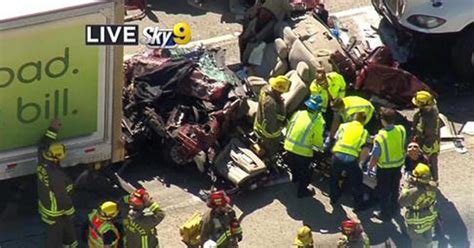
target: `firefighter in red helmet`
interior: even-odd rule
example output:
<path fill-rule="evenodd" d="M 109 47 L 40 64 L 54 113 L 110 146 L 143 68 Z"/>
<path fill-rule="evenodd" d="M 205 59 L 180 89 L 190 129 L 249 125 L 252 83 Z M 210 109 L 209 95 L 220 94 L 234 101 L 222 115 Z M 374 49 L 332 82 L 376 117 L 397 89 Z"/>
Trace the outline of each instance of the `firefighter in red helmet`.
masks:
<path fill-rule="evenodd" d="M 159 204 L 150 197 L 148 192 L 144 189 L 138 189 L 130 195 L 128 200 L 130 208 L 127 216 L 124 221 L 125 237 L 124 248 L 139 248 L 159 248 L 159 242 L 157 237 L 156 226 L 164 219 L 165 215 Z"/>
<path fill-rule="evenodd" d="M 346 220 L 341 223 L 341 231 L 343 235 L 339 240 L 337 244 L 338 248 L 370 248 L 370 241 L 362 226 L 359 221 L 355 219 Z"/>
<path fill-rule="evenodd" d="M 231 201 L 224 191 L 216 191 L 211 194 L 208 201 L 208 206 L 210 209 L 204 214 L 200 237 L 203 243 L 209 240 L 216 242 L 219 248 L 234 248 L 238 247 L 238 243 L 242 238 L 242 229 L 234 211 L 231 206 Z"/>

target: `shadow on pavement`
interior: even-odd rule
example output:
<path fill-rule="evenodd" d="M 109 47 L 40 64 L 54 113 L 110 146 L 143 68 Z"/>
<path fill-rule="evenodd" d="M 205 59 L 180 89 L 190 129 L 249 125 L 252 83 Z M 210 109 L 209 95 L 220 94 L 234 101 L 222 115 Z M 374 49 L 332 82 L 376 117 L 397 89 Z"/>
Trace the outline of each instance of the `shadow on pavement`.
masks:
<path fill-rule="evenodd" d="M 301 221 L 311 227 L 315 231 L 325 230 L 325 232 L 331 233 L 335 233 L 339 232 L 339 223 L 346 218 L 346 214 L 342 208 L 337 209 L 332 213 L 327 213 L 323 204 L 316 199 L 311 197 L 300 199 L 296 198 L 296 187 L 291 184 L 281 184 L 283 185 L 273 186 L 271 190 L 260 189 L 234 198 L 234 204 L 243 212 L 240 218 L 241 220 L 255 211 L 260 209 L 270 204 L 275 200 L 286 206 L 286 210 L 289 216 L 295 220 Z"/>
<path fill-rule="evenodd" d="M 371 220 L 372 215 L 372 211 L 368 210 L 362 212 L 358 214 L 358 218 L 359 218 L 363 226 L 365 231 L 370 239 L 372 245 L 376 245 L 385 244 L 388 240 L 393 246 L 391 247 L 410 247 L 410 242 L 409 238 L 406 234 L 404 221 L 402 216 L 398 216 L 394 220 L 400 228 L 399 230 L 393 222 L 387 223 L 376 223 Z"/>
<path fill-rule="evenodd" d="M 453 202 L 449 201 L 441 192 L 438 192 L 438 209 L 440 214 L 441 224 L 441 229 L 439 233 L 438 237 L 440 237 L 439 242 L 439 248 L 450 247 L 454 247 L 465 248 L 470 247 L 470 242 L 468 238 L 467 230 L 466 226 Z"/>
<path fill-rule="evenodd" d="M 184 165 L 181 167 L 173 167 L 173 165 L 165 164 L 164 160 L 157 160 L 156 155 L 153 158 L 153 154 L 148 155 L 144 154 L 134 160 L 129 164 L 134 164 L 127 167 L 121 174 L 124 179 L 135 187 L 142 187 L 137 181 L 148 181 L 157 180 L 162 183 L 166 187 L 170 187 L 171 185 L 175 185 L 198 197 L 201 189 L 210 189 L 211 185 L 208 177 L 198 171 L 195 165 Z"/>

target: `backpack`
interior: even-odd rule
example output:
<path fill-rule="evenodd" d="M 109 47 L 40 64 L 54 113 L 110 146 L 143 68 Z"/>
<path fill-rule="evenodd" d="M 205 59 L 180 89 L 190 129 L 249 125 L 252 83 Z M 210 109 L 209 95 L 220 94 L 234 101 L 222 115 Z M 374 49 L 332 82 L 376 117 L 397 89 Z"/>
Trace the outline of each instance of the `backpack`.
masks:
<path fill-rule="evenodd" d="M 201 244 L 200 235 L 203 219 L 202 221 L 203 216 L 201 213 L 197 212 L 183 224 L 180 228 L 180 234 L 184 243 L 191 246 L 196 246 L 200 244 Z"/>

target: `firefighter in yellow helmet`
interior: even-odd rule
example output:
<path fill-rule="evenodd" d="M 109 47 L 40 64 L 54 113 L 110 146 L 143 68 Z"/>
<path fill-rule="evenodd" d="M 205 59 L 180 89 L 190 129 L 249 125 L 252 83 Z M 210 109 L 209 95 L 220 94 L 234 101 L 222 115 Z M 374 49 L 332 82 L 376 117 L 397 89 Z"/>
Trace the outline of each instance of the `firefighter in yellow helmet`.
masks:
<path fill-rule="evenodd" d="M 298 230 L 297 235 L 295 239 L 294 244 L 297 248 L 314 248 L 314 244 L 312 235 L 312 231 L 310 227 L 306 225 L 305 225 L 299 229 Z"/>
<path fill-rule="evenodd" d="M 429 157 L 429 164 L 431 168 L 432 175 L 434 180 L 438 181 L 438 155 L 440 151 L 440 124 L 438 116 L 439 115 L 439 111 L 437 107 L 436 102 L 432 94 L 426 91 L 418 91 L 412 101 L 413 104 L 418 108 L 418 112 L 414 114 L 413 125 L 414 138 L 420 146 L 423 153 Z"/>
<path fill-rule="evenodd" d="M 121 238 L 118 225 L 116 222 L 116 218 L 119 213 L 119 207 L 117 203 L 110 201 L 103 202 L 98 209 L 94 209 L 88 216 L 88 248 L 115 248 L 119 247 L 120 238 Z"/>
<path fill-rule="evenodd" d="M 430 167 L 424 163 L 419 163 L 412 172 L 412 175 L 408 178 L 406 186 L 402 190 L 399 200 L 400 207 L 406 207 L 405 220 L 407 227 L 408 235 L 410 236 L 412 247 L 432 247 L 432 236 L 434 227 L 437 221 L 438 215 L 436 208 L 436 192 L 437 184 L 432 177 Z"/>
<path fill-rule="evenodd" d="M 282 138 L 282 134 L 281 131 L 285 125 L 286 121 L 286 111 L 284 102 L 281 96 L 282 93 L 288 92 L 291 84 L 291 81 L 285 76 L 278 76 L 269 79 L 269 85 L 263 87 L 260 92 L 258 107 L 254 124 L 254 131 L 259 139 L 259 143 L 263 148 L 267 158 L 272 158 L 277 153 L 280 146 L 279 142 Z"/>
<path fill-rule="evenodd" d="M 66 149 L 63 144 L 55 143 L 57 137 L 57 133 L 61 126 L 61 121 L 54 119 L 51 124 L 45 135 L 38 146 L 37 186 L 38 194 L 38 209 L 42 220 L 46 225 L 46 247 L 78 247 L 78 243 L 73 223 L 73 219 L 75 211 L 71 197 L 73 186 L 72 181 L 64 172 L 60 165 L 66 156 Z"/>

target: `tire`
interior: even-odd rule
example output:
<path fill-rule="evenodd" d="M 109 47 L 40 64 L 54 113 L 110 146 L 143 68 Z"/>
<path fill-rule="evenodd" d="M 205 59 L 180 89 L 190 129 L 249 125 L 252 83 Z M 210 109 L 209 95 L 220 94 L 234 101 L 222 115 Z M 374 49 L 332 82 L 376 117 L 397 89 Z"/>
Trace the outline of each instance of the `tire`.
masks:
<path fill-rule="evenodd" d="M 474 88 L 474 28 L 470 28 L 463 33 L 459 37 L 452 48 L 451 58 L 454 69 L 456 73 L 461 79 L 466 81 L 470 83 Z"/>

